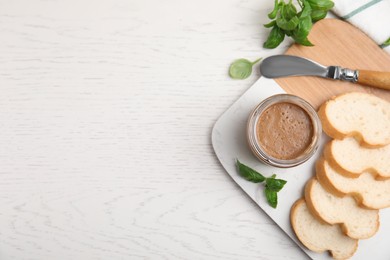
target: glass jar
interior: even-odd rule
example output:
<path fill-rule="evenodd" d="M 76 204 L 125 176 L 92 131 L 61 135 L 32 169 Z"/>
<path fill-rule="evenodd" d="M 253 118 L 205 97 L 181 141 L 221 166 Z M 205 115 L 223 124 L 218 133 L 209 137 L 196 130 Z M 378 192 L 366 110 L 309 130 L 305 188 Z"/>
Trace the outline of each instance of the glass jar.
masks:
<path fill-rule="evenodd" d="M 261 161 L 269 165 L 283 168 L 294 167 L 308 160 L 315 153 L 318 148 L 322 132 L 322 127 L 318 116 L 315 110 L 308 102 L 297 96 L 286 94 L 277 94 L 266 99 L 259 104 L 252 112 L 249 117 L 247 127 L 247 139 L 250 147 L 254 155 Z"/>

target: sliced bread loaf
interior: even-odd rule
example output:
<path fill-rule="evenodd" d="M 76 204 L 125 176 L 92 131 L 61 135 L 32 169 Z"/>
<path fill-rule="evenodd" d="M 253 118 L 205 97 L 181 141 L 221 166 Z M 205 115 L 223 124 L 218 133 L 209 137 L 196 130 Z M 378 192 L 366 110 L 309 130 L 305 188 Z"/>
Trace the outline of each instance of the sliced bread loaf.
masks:
<path fill-rule="evenodd" d="M 317 180 L 313 178 L 307 184 L 305 190 L 305 198 L 308 207 L 312 214 L 325 222 L 331 224 L 341 224 L 342 231 L 351 238 L 360 239 L 364 239 L 373 236 L 377 231 L 379 227 L 379 217 L 378 210 L 367 209 L 360 207 L 352 196 L 338 197 L 326 191 Z"/>
<path fill-rule="evenodd" d="M 343 196 L 347 194 L 354 196 L 357 201 L 362 205 L 368 208 L 375 209 L 380 209 L 390 207 L 390 179 L 386 180 L 376 180 L 373 175 L 367 172 L 363 173 L 357 178 L 349 178 L 342 175 L 332 168 L 327 161 L 322 158 L 317 161 L 316 168 L 316 175 L 318 180 L 325 189 L 338 196 Z"/>
<path fill-rule="evenodd" d="M 347 136 L 353 136 L 359 140 L 363 145 L 371 147 L 378 147 L 386 145 L 390 143 L 390 102 L 370 94 L 364 93 L 354 92 L 340 95 L 328 101 L 321 106 L 318 113 L 321 120 L 323 129 L 329 136 L 337 139 L 341 139 Z"/>
<path fill-rule="evenodd" d="M 375 149 L 368 148 L 360 146 L 358 142 L 353 137 L 348 137 L 341 140 L 333 140 L 327 144 L 324 150 L 324 157 L 336 171 L 349 177 L 357 177 L 362 173 L 366 171 L 373 173 L 374 175 L 378 175 L 377 179 L 383 179 L 390 178 L 390 145 Z"/>
<path fill-rule="evenodd" d="M 296 201 L 291 209 L 290 216 L 291 223 L 294 231 L 299 240 L 309 249 L 316 252 L 323 252 L 329 250 L 332 255 L 335 259 L 345 259 L 351 257 L 356 251 L 358 244 L 358 240 L 356 240 L 344 235 L 339 225 L 331 225 L 320 222 L 310 213 L 304 200 L 302 199 Z"/>

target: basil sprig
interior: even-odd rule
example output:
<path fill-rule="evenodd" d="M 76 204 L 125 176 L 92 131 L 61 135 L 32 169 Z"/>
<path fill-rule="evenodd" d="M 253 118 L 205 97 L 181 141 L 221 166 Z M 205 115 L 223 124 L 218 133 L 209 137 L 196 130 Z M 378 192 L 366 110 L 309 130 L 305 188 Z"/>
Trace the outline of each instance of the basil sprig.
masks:
<path fill-rule="evenodd" d="M 287 181 L 280 179 L 276 179 L 276 175 L 274 174 L 270 177 L 265 177 L 261 174 L 255 170 L 243 164 L 238 160 L 237 159 L 236 163 L 240 176 L 249 181 L 256 183 L 263 183 L 265 184 L 265 188 L 264 190 L 266 198 L 268 203 L 271 207 L 275 208 L 277 207 L 278 199 L 277 193 L 282 189 L 287 182 Z"/>
<path fill-rule="evenodd" d="M 313 46 L 313 44 L 309 41 L 308 36 L 314 22 L 323 19 L 331 8 L 333 8 L 334 4 L 331 0 L 297 0 L 298 3 L 301 9 L 299 12 L 294 5 L 291 0 L 287 3 L 282 0 L 275 0 L 273 10 L 267 15 L 272 21 L 264 25 L 267 28 L 272 28 L 267 40 L 264 42 L 263 47 L 271 49 L 277 47 L 284 39 L 286 35 L 293 38 L 296 43 L 306 46 Z"/>

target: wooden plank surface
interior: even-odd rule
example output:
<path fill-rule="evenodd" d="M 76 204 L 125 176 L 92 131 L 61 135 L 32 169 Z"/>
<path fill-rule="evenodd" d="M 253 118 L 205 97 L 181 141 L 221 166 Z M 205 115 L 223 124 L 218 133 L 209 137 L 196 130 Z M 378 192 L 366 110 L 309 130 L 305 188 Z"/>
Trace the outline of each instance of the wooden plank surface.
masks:
<path fill-rule="evenodd" d="M 0 201 L 0 260 L 138 260 L 153 259 L 294 260 L 305 260 L 305 255 L 276 225 L 229 177 L 216 157 L 211 144 L 211 129 L 220 115 L 259 79 L 258 70 L 245 81 L 233 81 L 227 74 L 230 63 L 237 58 L 255 59 L 285 52 L 291 42 L 286 40 L 275 50 L 262 49 L 262 45 L 270 31 L 261 25 L 269 21 L 267 14 L 273 7 L 273 1 L 220 0 L 214 1 L 147 0 L 143 1 L 130 0 L 78 0 L 58 1 L 36 0 L 0 1 Z"/>
<path fill-rule="evenodd" d="M 334 19 L 325 19 L 315 24 L 309 36 L 310 41 L 316 46 L 310 47 L 292 45 L 286 52 L 286 54 L 306 57 L 325 65 L 337 65 L 353 69 L 360 69 L 386 71 L 390 71 L 390 56 L 365 34 L 355 27 L 345 22 Z M 355 91 L 372 93 L 390 101 L 390 91 L 378 89 L 351 83 L 325 79 L 316 77 L 289 77 L 277 79 L 277 82 L 286 92 L 297 95 L 305 99 L 317 108 L 322 103 L 333 96 L 347 92 Z"/>

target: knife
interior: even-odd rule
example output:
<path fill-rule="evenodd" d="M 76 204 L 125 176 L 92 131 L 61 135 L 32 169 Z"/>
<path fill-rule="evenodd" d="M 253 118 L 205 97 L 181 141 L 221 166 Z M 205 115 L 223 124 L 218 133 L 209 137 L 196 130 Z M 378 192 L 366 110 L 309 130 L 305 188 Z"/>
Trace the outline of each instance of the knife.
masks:
<path fill-rule="evenodd" d="M 332 79 L 347 81 L 384 89 L 390 90 L 390 72 L 384 72 L 364 70 L 354 70 L 337 66 L 324 66 L 318 63 L 308 59 L 296 56 L 288 55 L 274 55 L 276 56 L 271 56 L 263 60 L 260 66 L 260 71 L 263 76 L 267 78 L 275 78 L 291 76 L 317 76 Z"/>

